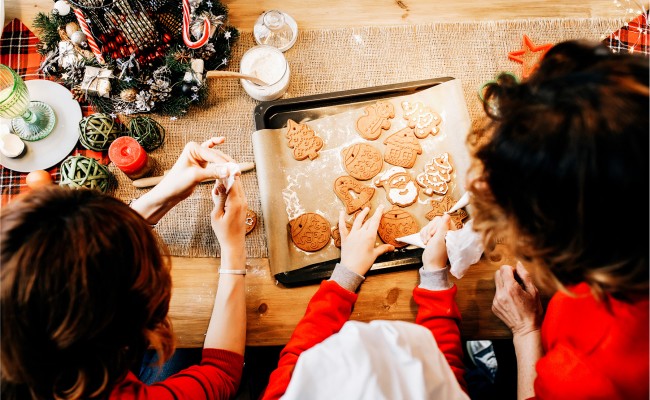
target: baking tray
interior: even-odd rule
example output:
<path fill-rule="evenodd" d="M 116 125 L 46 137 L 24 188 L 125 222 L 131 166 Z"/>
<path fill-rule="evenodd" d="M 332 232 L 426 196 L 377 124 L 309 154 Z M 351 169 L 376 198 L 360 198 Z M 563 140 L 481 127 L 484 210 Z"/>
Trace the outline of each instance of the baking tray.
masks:
<path fill-rule="evenodd" d="M 322 94 L 260 103 L 255 109 L 254 114 L 256 130 L 267 129 L 280 129 L 285 127 L 288 119 L 304 122 L 358 108 L 376 101 L 376 100 L 413 94 L 454 79 L 450 77 L 437 78 L 403 83 Z M 328 261 L 312 264 L 296 270 L 278 273 L 274 276 L 279 282 L 289 287 L 309 284 L 329 278 L 339 258 Z M 422 249 L 410 249 L 406 248 L 380 256 L 372 267 L 370 273 L 377 273 L 419 267 L 421 262 Z"/>

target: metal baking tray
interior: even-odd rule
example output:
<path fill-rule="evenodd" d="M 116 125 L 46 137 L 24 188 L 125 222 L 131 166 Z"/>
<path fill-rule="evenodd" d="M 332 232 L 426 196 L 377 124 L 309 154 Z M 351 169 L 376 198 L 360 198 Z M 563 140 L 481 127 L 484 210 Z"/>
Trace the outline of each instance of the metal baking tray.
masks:
<path fill-rule="evenodd" d="M 370 104 L 379 99 L 402 96 L 416 93 L 453 79 L 451 76 L 431 79 L 322 94 L 260 103 L 254 110 L 254 117 L 256 130 L 265 129 L 279 129 L 285 127 L 288 119 L 303 121 L 308 121 L 358 108 L 366 104 Z M 274 276 L 279 282 L 289 287 L 310 284 L 329 278 L 339 258 L 330 261 L 313 264 L 296 270 L 278 273 Z M 370 273 L 377 273 L 419 267 L 421 262 L 422 249 L 403 249 L 380 256 L 371 269 Z"/>

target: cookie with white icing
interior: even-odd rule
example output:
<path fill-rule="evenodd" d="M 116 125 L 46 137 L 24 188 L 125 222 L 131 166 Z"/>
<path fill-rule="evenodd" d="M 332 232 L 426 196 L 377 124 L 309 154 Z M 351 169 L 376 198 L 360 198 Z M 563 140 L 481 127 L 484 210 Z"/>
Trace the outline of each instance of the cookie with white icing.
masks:
<path fill-rule="evenodd" d="M 431 196 L 434 194 L 441 195 L 446 195 L 449 188 L 449 183 L 451 180 L 451 174 L 453 170 L 448 153 L 444 153 L 433 158 L 431 162 L 426 164 L 422 173 L 418 174 L 416 179 L 418 184 L 423 188 L 426 195 Z"/>
<path fill-rule="evenodd" d="M 406 207 L 413 204 L 417 201 L 419 193 L 419 188 L 408 172 L 403 167 L 391 167 L 378 178 L 374 182 L 375 186 L 384 188 L 386 192 L 386 197 L 391 204 L 402 207 Z"/>

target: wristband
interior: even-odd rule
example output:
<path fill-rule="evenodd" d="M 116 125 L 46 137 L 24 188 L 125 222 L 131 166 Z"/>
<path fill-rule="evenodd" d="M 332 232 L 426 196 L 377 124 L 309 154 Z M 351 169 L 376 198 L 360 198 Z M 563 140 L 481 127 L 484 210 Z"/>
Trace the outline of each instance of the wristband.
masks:
<path fill-rule="evenodd" d="M 242 275 L 246 275 L 246 269 L 224 269 L 222 268 L 218 270 L 220 274 L 225 274 Z"/>

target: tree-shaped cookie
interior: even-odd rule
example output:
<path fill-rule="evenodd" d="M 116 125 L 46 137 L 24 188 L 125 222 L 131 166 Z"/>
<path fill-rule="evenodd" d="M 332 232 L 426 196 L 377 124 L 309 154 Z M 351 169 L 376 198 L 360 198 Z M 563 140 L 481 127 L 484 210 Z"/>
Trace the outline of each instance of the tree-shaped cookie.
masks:
<path fill-rule="evenodd" d="M 428 212 L 425 216 L 428 220 L 432 220 L 437 216 L 441 216 L 449 210 L 455 205 L 456 201 L 450 196 L 446 196 L 439 200 L 431 200 L 432 210 Z M 468 213 L 462 208 L 449 214 L 450 215 L 452 224 L 454 225 L 457 230 L 463 227 L 463 221 L 468 217 Z"/>
<path fill-rule="evenodd" d="M 415 136 L 420 139 L 424 139 L 430 134 L 436 136 L 440 130 L 439 126 L 442 120 L 439 114 L 435 112 L 428 107 L 419 102 L 412 103 L 407 101 L 401 103 L 404 113 L 403 117 L 407 120 L 408 126 L 414 129 Z"/>
<path fill-rule="evenodd" d="M 381 100 L 369 106 L 365 107 L 365 114 L 358 119 L 356 123 L 356 128 L 358 132 L 364 139 L 371 140 L 375 140 L 381 136 L 383 130 L 389 130 L 391 125 L 390 119 L 394 118 L 395 114 L 393 105 L 388 101 Z"/>
<path fill-rule="evenodd" d="M 406 168 L 411 168 L 414 164 L 418 155 L 422 153 L 422 148 L 418 140 L 415 136 L 413 129 L 407 127 L 387 137 L 384 141 L 384 143 L 387 147 L 384 156 L 384 160 L 388 163 Z"/>
<path fill-rule="evenodd" d="M 300 161 L 308 158 L 312 160 L 318 157 L 318 152 L 323 146 L 323 140 L 315 134 L 312 128 L 305 124 L 300 124 L 290 119 L 288 121 L 287 131 L 285 135 L 288 139 L 288 147 L 293 149 L 293 156 L 296 160 Z"/>
<path fill-rule="evenodd" d="M 419 185 L 423 188 L 426 195 L 431 196 L 435 193 L 439 195 L 445 195 L 448 190 L 448 184 L 451 180 L 451 174 L 453 168 L 450 162 L 448 153 L 444 153 L 433 158 L 431 162 L 426 164 L 422 173 L 418 174 L 416 179 Z"/>

